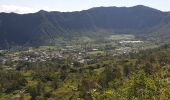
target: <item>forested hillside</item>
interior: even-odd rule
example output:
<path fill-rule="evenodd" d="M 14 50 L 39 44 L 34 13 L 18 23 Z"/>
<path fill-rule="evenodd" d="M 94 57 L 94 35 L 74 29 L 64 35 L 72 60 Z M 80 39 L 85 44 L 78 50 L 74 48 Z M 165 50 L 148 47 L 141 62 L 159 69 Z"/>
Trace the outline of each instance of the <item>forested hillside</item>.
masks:
<path fill-rule="evenodd" d="M 151 8 L 145 6 L 139 5 L 140 6 L 128 7 L 103 7 L 93 8 L 88 10 L 73 12 L 52 12 L 40 11 L 36 13 L 28 14 L 3 13 L 0 13 L 0 39 L 1 47 L 16 46 L 14 45 L 25 46 L 34 46 L 47 45 L 57 43 L 61 38 L 68 39 L 75 37 L 87 36 L 91 37 L 102 36 L 102 37 L 107 36 L 111 34 L 132 34 L 149 37 L 148 35 L 154 36 L 155 38 L 159 37 L 161 39 L 169 39 L 169 21 L 170 17 L 168 12 L 164 12 Z"/>

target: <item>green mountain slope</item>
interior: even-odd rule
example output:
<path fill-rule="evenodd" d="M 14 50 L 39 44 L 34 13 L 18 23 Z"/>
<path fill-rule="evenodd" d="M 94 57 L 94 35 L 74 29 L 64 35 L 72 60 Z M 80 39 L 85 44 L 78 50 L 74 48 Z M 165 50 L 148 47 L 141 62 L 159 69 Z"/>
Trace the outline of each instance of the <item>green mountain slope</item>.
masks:
<path fill-rule="evenodd" d="M 169 24 L 169 13 L 167 12 L 162 12 L 158 10 L 151 8 L 139 5 L 140 6 L 128 7 L 130 8 L 122 7 L 102 7 L 94 8 L 87 10 L 76 12 L 52 12 L 40 11 L 36 13 L 30 14 L 23 14 L 23 15 L 12 13 L 1 13 L 0 16 L 0 39 L 1 47 L 6 46 L 6 44 L 27 45 L 32 45 L 32 46 L 45 44 L 46 43 L 54 42 L 59 37 L 65 37 L 70 38 L 76 36 L 95 36 L 100 34 L 104 35 L 108 35 L 104 33 L 108 33 L 110 34 L 115 33 L 135 33 L 142 34 L 151 33 L 157 30 L 161 32 L 169 28 L 170 27 L 165 24 Z M 153 29 L 155 30 L 150 30 Z"/>

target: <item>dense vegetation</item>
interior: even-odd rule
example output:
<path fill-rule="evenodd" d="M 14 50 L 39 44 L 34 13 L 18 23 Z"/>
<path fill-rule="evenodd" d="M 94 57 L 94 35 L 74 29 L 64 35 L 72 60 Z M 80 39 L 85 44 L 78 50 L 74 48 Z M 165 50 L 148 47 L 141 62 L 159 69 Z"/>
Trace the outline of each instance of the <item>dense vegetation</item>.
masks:
<path fill-rule="evenodd" d="M 70 64 L 71 59 L 64 60 L 60 59 L 54 59 L 44 62 L 36 62 L 32 63 L 26 62 L 11 62 L 9 61 L 4 64 L 1 64 L 0 69 L 0 100 L 9 100 L 13 99 L 20 100 L 73 100 L 81 99 L 90 100 L 145 100 L 169 100 L 170 98 L 170 50 L 170 45 L 165 45 L 158 48 L 141 51 L 138 53 L 123 54 L 118 56 L 112 57 L 110 56 L 98 57 L 98 60 L 89 63 L 83 64 L 76 62 Z M 5 69 L 5 66 L 9 66 L 16 63 L 15 70 Z"/>

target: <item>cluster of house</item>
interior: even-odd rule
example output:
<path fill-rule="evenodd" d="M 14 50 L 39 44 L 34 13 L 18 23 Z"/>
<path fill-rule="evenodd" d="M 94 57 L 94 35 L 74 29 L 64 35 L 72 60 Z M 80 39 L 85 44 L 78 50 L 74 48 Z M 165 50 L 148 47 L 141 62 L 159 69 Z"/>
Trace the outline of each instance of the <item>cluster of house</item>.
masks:
<path fill-rule="evenodd" d="M 71 59 L 78 62 L 83 63 L 87 62 L 88 61 L 92 61 L 92 59 L 88 58 L 89 59 L 84 58 L 87 56 L 87 52 L 84 50 L 77 50 L 72 48 L 74 47 L 69 46 L 69 47 L 67 46 L 66 48 L 59 50 L 50 50 L 52 51 L 46 50 L 31 50 L 20 52 L 19 54 L 5 55 L 1 56 L 0 54 L 0 61 L 1 63 L 5 63 L 8 60 L 10 60 L 14 62 L 17 61 L 35 62 L 42 62 L 52 59 L 56 58 L 57 59 Z"/>
<path fill-rule="evenodd" d="M 41 62 L 46 61 L 53 58 L 62 58 L 64 57 L 57 52 L 53 52 L 39 51 L 33 51 L 35 52 L 30 52 L 24 53 L 18 56 L 14 57 L 12 57 L 12 61 L 25 61 L 32 62 L 36 62 L 40 61 Z"/>
<path fill-rule="evenodd" d="M 89 47 L 85 46 L 84 48 L 78 49 L 72 46 L 65 46 L 65 47 L 59 50 L 36 50 L 30 49 L 26 51 L 24 51 L 16 55 L 8 56 L 0 55 L 0 62 L 3 63 L 5 63 L 9 58 L 12 61 L 23 61 L 32 62 L 36 62 L 40 61 L 41 62 L 49 60 L 54 58 L 61 59 L 70 59 L 76 61 L 80 63 L 85 63 L 96 60 L 94 59 L 96 58 L 87 58 L 88 54 L 88 52 L 94 51 L 98 51 L 98 49 L 93 47 Z M 132 44 L 141 43 L 143 43 L 143 41 L 119 41 L 121 47 L 117 49 L 115 48 L 113 49 L 111 45 L 106 46 L 106 50 L 109 55 L 119 54 L 132 52 L 133 51 L 135 52 L 136 50 L 131 47 Z M 2 54 L 6 51 L 0 51 L 1 55 Z"/>

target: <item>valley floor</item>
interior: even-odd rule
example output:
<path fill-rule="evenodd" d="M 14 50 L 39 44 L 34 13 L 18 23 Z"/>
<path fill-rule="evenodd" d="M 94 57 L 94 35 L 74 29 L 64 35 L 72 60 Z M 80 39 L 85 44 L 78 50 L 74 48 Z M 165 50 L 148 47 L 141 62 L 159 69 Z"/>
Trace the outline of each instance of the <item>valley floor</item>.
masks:
<path fill-rule="evenodd" d="M 169 100 L 170 98 L 170 45 L 164 45 L 159 47 L 153 43 L 146 41 L 137 40 L 132 38 L 132 36 L 124 36 L 129 39 L 125 39 L 122 35 L 120 40 L 110 40 L 101 42 L 92 41 L 92 43 L 76 44 L 71 44 L 60 47 L 61 46 L 42 46 L 38 48 L 30 48 L 23 50 L 17 50 L 13 51 L 7 50 L 1 50 L 0 57 L 0 100 L 78 100 L 137 100 Z M 116 35 L 116 39 L 119 37 Z M 113 36 L 109 38 L 113 38 Z"/>

